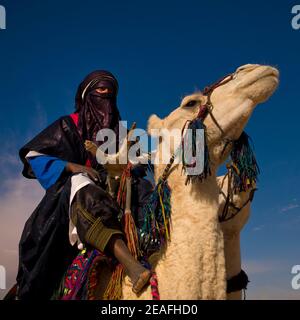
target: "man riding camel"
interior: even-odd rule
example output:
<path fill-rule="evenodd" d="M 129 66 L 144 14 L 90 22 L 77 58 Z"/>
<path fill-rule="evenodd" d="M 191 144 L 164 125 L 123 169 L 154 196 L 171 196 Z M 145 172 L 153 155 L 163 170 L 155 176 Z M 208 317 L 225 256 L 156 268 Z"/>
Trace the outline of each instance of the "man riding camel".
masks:
<path fill-rule="evenodd" d="M 84 246 L 88 245 L 108 255 L 114 256 L 123 266 L 133 283 L 132 291 L 139 293 L 148 282 L 150 277 L 150 271 L 140 264 L 131 254 L 126 245 L 119 219 L 121 209 L 116 201 L 106 190 L 106 171 L 96 160 L 95 156 L 85 148 L 85 141 L 91 141 L 99 145 L 95 138 L 100 129 L 109 128 L 115 132 L 118 146 L 119 134 L 119 123 L 120 117 L 116 101 L 118 90 L 118 84 L 116 78 L 108 71 L 95 71 L 88 75 L 79 86 L 76 96 L 76 109 L 75 113 L 60 118 L 35 137 L 20 150 L 20 157 L 24 165 L 23 174 L 26 178 L 36 178 L 46 190 L 45 195 L 26 223 L 21 238 L 19 248 L 19 268 L 17 278 L 17 299 L 50 299 L 53 293 L 73 259 Z"/>

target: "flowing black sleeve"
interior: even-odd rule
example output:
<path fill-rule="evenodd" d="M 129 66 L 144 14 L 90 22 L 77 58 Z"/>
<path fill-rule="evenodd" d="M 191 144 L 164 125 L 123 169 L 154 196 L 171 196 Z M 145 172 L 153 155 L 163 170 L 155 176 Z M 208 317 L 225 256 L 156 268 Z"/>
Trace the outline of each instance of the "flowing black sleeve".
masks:
<path fill-rule="evenodd" d="M 87 156 L 82 140 L 72 119 L 68 116 L 63 116 L 45 129 L 24 146 L 20 149 L 19 154 L 24 166 L 22 174 L 28 178 L 35 178 L 34 174 L 29 164 L 25 158 L 29 151 L 33 151 L 55 157 L 59 158 L 59 159 L 80 164 L 85 164 Z"/>

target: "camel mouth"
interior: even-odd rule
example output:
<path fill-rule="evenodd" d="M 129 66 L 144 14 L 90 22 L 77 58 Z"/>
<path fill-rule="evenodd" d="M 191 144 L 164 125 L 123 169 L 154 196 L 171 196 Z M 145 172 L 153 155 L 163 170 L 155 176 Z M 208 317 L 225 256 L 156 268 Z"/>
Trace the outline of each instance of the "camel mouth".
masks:
<path fill-rule="evenodd" d="M 263 80 L 264 81 L 269 80 L 267 81 L 274 82 L 274 83 L 275 88 L 279 83 L 279 71 L 275 68 L 267 66 L 259 66 L 251 72 L 253 74 L 253 78 L 247 83 L 247 85 L 251 85 L 259 82 Z"/>
<path fill-rule="evenodd" d="M 277 69 L 273 68 L 269 68 L 264 72 L 263 72 L 259 80 L 269 78 L 271 78 L 277 82 L 278 84 L 279 80 L 279 71 Z"/>

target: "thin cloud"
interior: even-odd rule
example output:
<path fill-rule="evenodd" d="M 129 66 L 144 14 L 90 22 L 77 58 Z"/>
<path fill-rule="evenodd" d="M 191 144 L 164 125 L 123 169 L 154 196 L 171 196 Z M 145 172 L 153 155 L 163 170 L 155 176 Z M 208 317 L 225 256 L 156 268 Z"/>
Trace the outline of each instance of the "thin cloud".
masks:
<path fill-rule="evenodd" d="M 246 294 L 247 300 L 300 300 L 300 292 L 291 288 L 283 288 L 279 286 L 269 285 L 271 286 L 264 286 L 258 285 L 253 289 L 247 289 Z"/>
<path fill-rule="evenodd" d="M 25 179 L 21 174 L 22 165 L 18 155 L 18 150 L 20 146 L 28 140 L 33 138 L 36 133 L 44 128 L 47 124 L 47 114 L 40 103 L 36 103 L 34 116 L 28 126 L 29 130 L 22 134 L 12 130 L 5 134 L 5 138 L 3 142 L 0 154 L 0 173 L 2 177 L 0 187 L 1 187 L 0 200 L 0 265 L 4 266 L 6 270 L 7 282 L 6 280 L 7 290 L 0 290 L 0 300 L 4 296 L 7 291 L 15 282 L 18 264 L 18 245 L 25 222 L 33 211 L 44 195 L 44 191 L 36 180 Z"/>
<path fill-rule="evenodd" d="M 256 274 L 260 274 L 274 272 L 284 271 L 289 270 L 290 266 L 289 262 L 277 260 L 253 260 L 255 259 L 249 260 L 246 259 L 242 261 L 243 267 L 248 273 L 253 275 Z"/>
<path fill-rule="evenodd" d="M 289 204 L 289 205 L 282 208 L 281 209 L 280 211 L 283 212 L 285 212 L 293 210 L 300 207 L 300 205 L 296 203 L 293 203 Z"/>
<path fill-rule="evenodd" d="M 1 209 L 0 216 L 1 223 L 0 224 L 0 264 L 5 267 L 7 275 L 7 290 L 14 284 L 18 265 L 18 245 L 24 225 L 30 215 L 43 196 L 44 192 L 37 182 L 21 177 L 15 178 L 8 179 L 2 182 L 3 183 L 5 192 L 0 195 L 0 205 Z M 3 297 L 6 291 L 0 290 L 0 298 Z"/>
<path fill-rule="evenodd" d="M 255 227 L 251 230 L 254 232 L 258 232 L 264 229 L 264 225 L 260 225 Z"/>

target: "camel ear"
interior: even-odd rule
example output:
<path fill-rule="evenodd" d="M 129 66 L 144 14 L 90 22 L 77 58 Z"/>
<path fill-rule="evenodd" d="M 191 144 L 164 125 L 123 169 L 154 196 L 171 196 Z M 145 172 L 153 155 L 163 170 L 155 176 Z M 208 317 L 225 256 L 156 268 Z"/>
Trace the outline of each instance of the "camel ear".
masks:
<path fill-rule="evenodd" d="M 157 135 L 162 127 L 163 129 L 163 120 L 158 117 L 157 115 L 153 114 L 153 116 L 152 114 L 148 120 L 148 129 L 147 127 L 148 134 L 153 136 L 153 132 L 150 132 L 155 129 L 156 129 Z"/>

